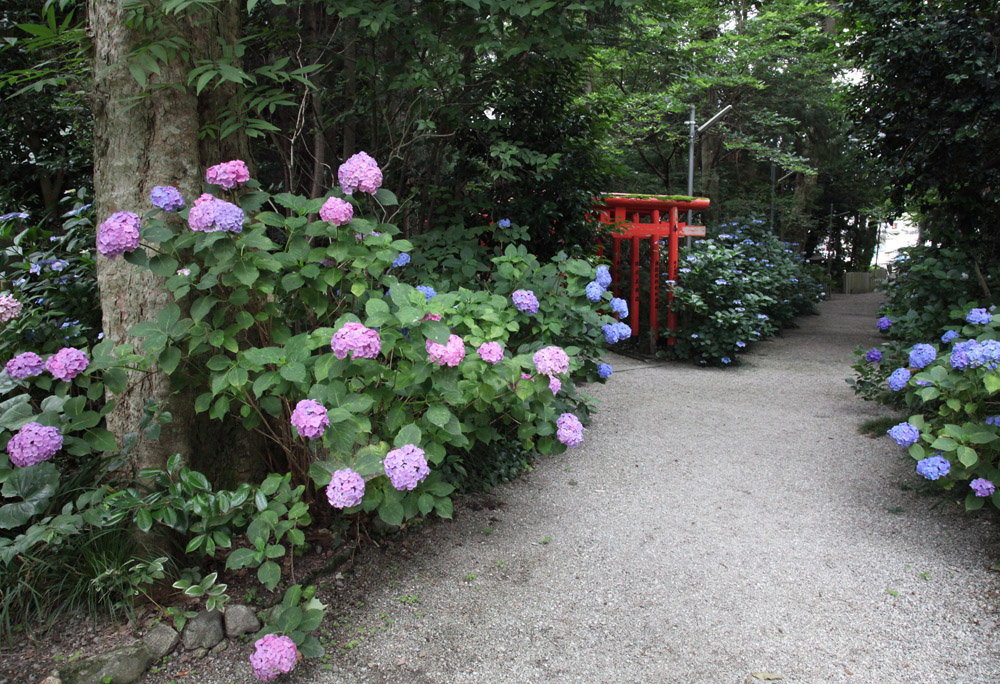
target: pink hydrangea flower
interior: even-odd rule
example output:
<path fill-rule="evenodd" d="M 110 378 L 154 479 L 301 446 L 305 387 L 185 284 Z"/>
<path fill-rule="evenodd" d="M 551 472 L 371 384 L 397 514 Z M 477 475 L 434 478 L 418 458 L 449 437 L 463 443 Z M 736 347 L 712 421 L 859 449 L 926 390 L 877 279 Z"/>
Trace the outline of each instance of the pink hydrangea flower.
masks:
<path fill-rule="evenodd" d="M 573 448 L 583 443 L 583 427 L 580 421 L 574 414 L 568 413 L 563 413 L 557 421 L 557 439 L 561 442 L 569 447 Z"/>
<path fill-rule="evenodd" d="M 229 202 L 224 201 L 204 193 L 194 204 L 189 213 L 188 222 L 191 229 L 197 232 L 209 232 L 226 231 L 238 233 L 242 232 L 245 215 L 241 208 Z"/>
<path fill-rule="evenodd" d="M 228 190 L 235 188 L 245 183 L 249 180 L 249 171 L 246 164 L 241 160 L 234 160 L 223 163 L 210 167 L 206 171 L 206 178 L 207 182 L 220 186 Z"/>
<path fill-rule="evenodd" d="M 347 468 L 334 472 L 326 490 L 327 497 L 331 506 L 340 509 L 348 508 L 359 505 L 363 498 L 365 490 L 365 483 L 361 475 L 351 469 Z"/>
<path fill-rule="evenodd" d="M 497 342 L 488 342 L 483 344 L 476 350 L 481 359 L 491 364 L 495 364 L 503 360 L 504 356 L 504 351 L 501 345 Z"/>
<path fill-rule="evenodd" d="M 383 463 L 385 472 L 394 488 L 400 491 L 406 491 L 413 490 L 429 473 L 429 468 L 423 450 L 412 444 L 408 444 L 390 451 L 386 456 Z"/>
<path fill-rule="evenodd" d="M 8 322 L 18 317 L 21 313 L 23 307 L 21 302 L 16 299 L 12 294 L 6 293 L 0 294 L 0 322 Z"/>
<path fill-rule="evenodd" d="M 349 202 L 337 197 L 330 197 L 325 202 L 320 210 L 319 215 L 322 220 L 330 223 L 336 226 L 341 226 L 351 221 L 353 217 L 353 207 Z"/>
<path fill-rule="evenodd" d="M 551 392 L 555 395 L 561 390 L 561 382 L 558 378 L 553 375 L 549 379 L 549 387 Z"/>
<path fill-rule="evenodd" d="M 46 361 L 45 369 L 56 378 L 65 381 L 70 381 L 86 369 L 89 365 L 89 361 L 85 353 L 79 349 L 64 347 Z"/>
<path fill-rule="evenodd" d="M 452 367 L 457 366 L 464 358 L 466 352 L 464 342 L 461 337 L 451 334 L 447 345 L 441 345 L 428 338 L 425 345 L 430 361 L 438 365 L 442 366 L 446 365 Z"/>
<path fill-rule="evenodd" d="M 176 275 L 180 276 L 184 276 L 186 277 L 191 275 L 191 273 L 190 269 L 186 268 L 181 268 L 176 271 Z"/>
<path fill-rule="evenodd" d="M 373 359 L 377 357 L 381 349 L 381 340 L 377 331 L 366 327 L 359 322 L 347 322 L 332 336 L 331 347 L 335 356 L 339 359 L 346 358 L 349 353 L 353 353 L 353 358 L 368 358 Z"/>
<path fill-rule="evenodd" d="M 262 681 L 269 681 L 284 673 L 290 672 L 295 668 L 298 658 L 298 652 L 295 644 L 290 637 L 282 635 L 268 634 L 254 642 L 255 651 L 250 657 L 250 662 L 255 676 Z"/>
<path fill-rule="evenodd" d="M 7 451 L 13 464 L 19 467 L 29 467 L 49 459 L 62 448 L 63 438 L 58 428 L 54 427 L 43 426 L 36 422 L 28 422 L 8 441 Z"/>
<path fill-rule="evenodd" d="M 362 151 L 352 156 L 338 168 L 338 178 L 344 194 L 352 194 L 356 189 L 373 195 L 382 184 L 383 177 L 376 161 L 366 152 Z"/>
<path fill-rule="evenodd" d="M 10 377 L 21 380 L 39 375 L 43 372 L 45 364 L 41 357 L 33 352 L 25 352 L 16 356 L 7 362 L 5 366 L 5 370 Z"/>
<path fill-rule="evenodd" d="M 140 218 L 136 213 L 121 211 L 113 214 L 100 225 L 97 232 L 97 248 L 102 255 L 108 258 L 114 258 L 135 250 L 139 247 Z"/>
<path fill-rule="evenodd" d="M 429 321 L 436 321 L 438 322 L 442 320 L 442 316 L 439 314 L 431 313 L 427 313 L 424 317 L 420 319 L 420 322 Z"/>
<path fill-rule="evenodd" d="M 290 418 L 291 424 L 296 427 L 300 435 L 312 441 L 321 436 L 330 424 L 327 411 L 323 405 L 316 401 L 305 399 L 298 402 Z"/>
<path fill-rule="evenodd" d="M 539 373 L 545 374 L 550 376 L 560 373 L 567 373 L 569 369 L 569 358 L 565 351 L 557 346 L 548 346 L 536 352 L 533 356 L 533 361 L 535 366 Z"/>

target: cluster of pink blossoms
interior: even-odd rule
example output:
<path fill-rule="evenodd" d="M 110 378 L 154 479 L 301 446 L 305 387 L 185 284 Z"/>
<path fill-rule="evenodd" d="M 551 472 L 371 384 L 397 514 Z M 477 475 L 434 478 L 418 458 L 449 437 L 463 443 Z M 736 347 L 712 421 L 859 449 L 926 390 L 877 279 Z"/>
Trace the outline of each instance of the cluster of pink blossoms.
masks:
<path fill-rule="evenodd" d="M 566 352 L 558 346 L 548 346 L 536 352 L 533 356 L 533 362 L 538 372 L 550 376 L 557 374 L 569 372 L 569 358 Z"/>
<path fill-rule="evenodd" d="M 340 198 L 334 197 L 330 197 L 324 203 L 319 212 L 319 215 L 322 220 L 330 223 L 337 227 L 346 224 L 352 220 L 353 216 L 353 206 L 348 202 Z"/>
<path fill-rule="evenodd" d="M 553 376 L 549 376 L 549 387 L 551 392 L 555 395 L 561 390 L 561 382 L 558 377 Z"/>
<path fill-rule="evenodd" d="M 9 293 L 2 293 L 0 296 L 0 322 L 8 322 L 16 318 L 21 314 L 22 308 L 22 303 Z"/>
<path fill-rule="evenodd" d="M 411 491 L 429 474 L 429 468 L 423 450 L 411 443 L 399 448 L 389 451 L 383 462 L 384 470 L 394 488 L 400 491 Z"/>
<path fill-rule="evenodd" d="M 108 258 L 114 258 L 133 251 L 139 247 L 140 223 L 140 217 L 133 212 L 121 211 L 113 214 L 100 225 L 97 232 L 97 248 L 102 255 Z"/>
<path fill-rule="evenodd" d="M 13 464 L 19 467 L 29 467 L 49 459 L 62 448 L 63 438 L 57 427 L 43 426 L 36 422 L 28 422 L 8 441 L 7 451 Z"/>
<path fill-rule="evenodd" d="M 483 344 L 476 350 L 481 359 L 489 363 L 494 364 L 498 363 L 504 359 L 504 351 L 501 345 L 497 342 L 488 342 Z"/>
<path fill-rule="evenodd" d="M 381 351 L 381 340 L 377 331 L 366 327 L 362 324 L 357 322 L 347 322 L 332 336 L 331 347 L 335 356 L 339 359 L 346 358 L 349 353 L 353 354 L 353 359 L 364 358 L 375 359 Z"/>
<path fill-rule="evenodd" d="M 446 365 L 452 367 L 457 366 L 464 358 L 466 352 L 464 342 L 461 337 L 453 334 L 449 337 L 448 343 L 444 346 L 427 338 L 425 346 L 430 361 L 440 366 Z"/>
<path fill-rule="evenodd" d="M 255 651 L 250 657 L 250 662 L 255 676 L 262 681 L 269 681 L 284 673 L 290 672 L 294 669 L 298 659 L 298 652 L 295 644 L 290 637 L 282 635 L 268 634 L 254 642 Z"/>
<path fill-rule="evenodd" d="M 210 167 L 206 171 L 206 179 L 208 183 L 218 185 L 225 189 L 229 190 L 237 187 L 245 183 L 249 180 L 249 172 L 245 163 L 241 160 L 233 160 L 228 162 L 223 163 Z"/>
<path fill-rule="evenodd" d="M 570 413 L 563 413 L 557 421 L 557 437 L 559 441 L 571 448 L 578 446 L 583 443 L 583 426 L 577 417 Z"/>
<path fill-rule="evenodd" d="M 88 367 L 89 361 L 85 353 L 79 349 L 64 347 L 45 362 L 45 369 L 56 378 L 67 382 L 73 379 Z"/>
<path fill-rule="evenodd" d="M 338 179 L 344 193 L 352 194 L 356 189 L 373 195 L 381 185 L 383 180 L 382 173 L 376 161 L 366 152 L 362 151 L 352 156 L 338 168 Z"/>
<path fill-rule="evenodd" d="M 16 356 L 8 361 L 5 366 L 5 370 L 10 377 L 16 379 L 21 380 L 40 375 L 43 371 L 45 366 L 44 362 L 41 357 L 33 352 L 25 352 Z"/>
<path fill-rule="evenodd" d="M 365 490 L 365 482 L 361 475 L 349 468 L 333 472 L 331 480 L 326 489 L 327 498 L 331 506 L 338 509 L 348 508 L 359 505 L 363 498 Z"/>
<path fill-rule="evenodd" d="M 189 213 L 188 222 L 191 229 L 197 232 L 208 232 L 227 231 L 237 233 L 242 232 L 245 215 L 241 208 L 229 202 L 217 198 L 212 195 L 205 193 L 196 200 Z"/>
<path fill-rule="evenodd" d="M 291 424 L 296 427 L 300 435 L 310 440 L 321 437 L 330 423 L 327 411 L 323 405 L 316 401 L 308 399 L 298 401 L 290 419 Z"/>

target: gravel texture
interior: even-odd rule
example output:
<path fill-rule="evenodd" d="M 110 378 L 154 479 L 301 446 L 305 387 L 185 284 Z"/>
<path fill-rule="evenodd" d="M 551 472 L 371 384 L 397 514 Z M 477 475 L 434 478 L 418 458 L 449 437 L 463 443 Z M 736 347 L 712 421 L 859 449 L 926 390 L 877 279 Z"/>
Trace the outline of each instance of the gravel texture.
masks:
<path fill-rule="evenodd" d="M 297 684 L 487 684 L 669 682 L 739 684 L 772 675 L 787 684 L 999 682 L 998 575 L 990 570 L 998 536 L 994 517 L 966 514 L 939 496 L 919 493 L 913 461 L 889 439 L 859 435 L 858 424 L 888 411 L 856 399 L 846 383 L 855 346 L 877 344 L 877 295 L 836 296 L 781 337 L 756 346 L 739 368 L 722 370 L 612 358 L 615 373 L 606 385 L 589 388 L 602 404 L 580 448 L 543 460 L 525 477 L 488 495 L 468 498 L 456 510 L 455 521 L 438 523 L 379 548 L 367 544 L 342 590 L 326 593 L 332 606 L 325 627 L 330 654 L 326 662 L 310 661 L 280 680 Z M 185 665 L 187 682 L 239 684 L 253 683 L 245 643 L 221 655 Z M 168 667 L 145 681 L 167 683 L 178 668 Z"/>

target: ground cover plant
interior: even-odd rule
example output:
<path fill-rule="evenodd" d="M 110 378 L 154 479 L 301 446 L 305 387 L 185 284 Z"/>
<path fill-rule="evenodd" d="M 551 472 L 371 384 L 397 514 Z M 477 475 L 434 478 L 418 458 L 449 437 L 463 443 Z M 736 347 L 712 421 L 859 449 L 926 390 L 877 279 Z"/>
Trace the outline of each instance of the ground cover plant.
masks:
<path fill-rule="evenodd" d="M 587 286 L 607 271 L 563 254 L 544 264 L 515 243 L 499 244 L 465 280 L 433 278 L 410 262 L 426 261 L 387 219 L 396 197 L 381 186 L 381 172 L 375 160 L 361 152 L 339 168 L 340 187 L 317 199 L 264 192 L 239 160 L 208 168 L 204 194 L 187 199 L 171 186 L 156 186 L 144 215 L 123 209 L 106 218 L 97 229 L 98 258 L 125 259 L 162 277 L 175 301 L 129 332 L 142 343 L 136 346 L 104 340 L 88 348 L 65 343 L 56 350 L 12 352 L 1 377 L 0 438 L 7 447 L 0 460 L 3 501 L 0 524 L 11 535 L 0 539 L 0 576 L 5 588 L 2 616 L 11 628 L 47 602 L 32 592 L 30 579 L 46 569 L 52 574 L 80 548 L 111 532 L 136 540 L 122 552 L 114 569 L 95 567 L 95 581 L 107 584 L 109 604 L 126 610 L 138 595 L 159 603 L 180 627 L 189 611 L 171 608 L 164 583 L 211 608 L 226 606 L 225 571 L 250 570 L 268 591 L 285 590 L 281 608 L 268 614 L 251 664 L 262 680 L 290 665 L 289 648 L 307 657 L 323 652 L 312 633 L 324 615 L 310 588 L 292 582 L 293 558 L 306 544 L 304 530 L 318 518 L 338 531 L 368 515 L 392 526 L 433 515 L 450 518 L 456 486 L 470 477 L 462 458 L 477 451 L 472 474 L 493 475 L 481 461 L 482 452 L 511 453 L 511 445 L 540 453 L 557 453 L 580 444 L 591 406 L 575 382 L 607 378 L 602 326 L 623 325 L 599 311 Z M 196 412 L 236 421 L 269 444 L 266 478 L 228 488 L 218 487 L 179 455 L 128 480 L 129 451 L 140 434 L 153 439 L 174 418 L 162 403 L 149 401 L 144 419 L 119 444 L 101 421 L 140 373 L 169 373 L 174 392 L 191 394 Z M 15 290 L 0 294 L 0 317 L 9 325 L 25 312 Z M 602 288 L 598 300 L 607 304 L 612 296 Z"/>

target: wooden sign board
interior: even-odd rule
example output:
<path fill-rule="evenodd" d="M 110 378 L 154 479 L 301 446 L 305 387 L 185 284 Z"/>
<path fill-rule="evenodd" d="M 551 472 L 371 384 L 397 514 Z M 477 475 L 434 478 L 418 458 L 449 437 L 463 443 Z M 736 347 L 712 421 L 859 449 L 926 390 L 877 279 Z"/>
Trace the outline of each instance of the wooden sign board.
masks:
<path fill-rule="evenodd" d="M 685 225 L 679 227 L 679 235 L 682 237 L 706 237 L 706 226 L 693 226 Z"/>

